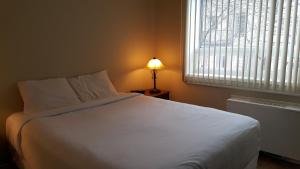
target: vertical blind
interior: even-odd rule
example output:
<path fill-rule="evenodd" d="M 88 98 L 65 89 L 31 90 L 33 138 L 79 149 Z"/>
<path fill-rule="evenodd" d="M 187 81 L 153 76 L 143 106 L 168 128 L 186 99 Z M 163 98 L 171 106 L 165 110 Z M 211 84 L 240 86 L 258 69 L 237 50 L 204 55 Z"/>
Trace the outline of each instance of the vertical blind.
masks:
<path fill-rule="evenodd" d="M 299 57 L 300 45 L 300 2 L 297 0 L 187 0 L 187 4 L 185 42 L 185 62 L 184 79 L 189 83 L 194 83 L 250 89 L 293 94 L 300 94 L 300 61 Z"/>

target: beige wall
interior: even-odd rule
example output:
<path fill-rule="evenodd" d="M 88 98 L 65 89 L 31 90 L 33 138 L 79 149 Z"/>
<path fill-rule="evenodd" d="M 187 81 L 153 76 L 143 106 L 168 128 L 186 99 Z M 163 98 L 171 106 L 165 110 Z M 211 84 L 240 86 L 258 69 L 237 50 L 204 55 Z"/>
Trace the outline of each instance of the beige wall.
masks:
<path fill-rule="evenodd" d="M 49 77 L 72 75 L 100 70 L 107 69 L 118 90 L 127 91 L 131 89 L 150 87 L 152 85 L 150 72 L 143 69 L 148 59 L 154 56 L 155 29 L 154 24 L 154 9 L 155 5 L 153 0 L 40 0 L 1 0 L 0 13 L 0 75 L 1 79 L 0 88 L 0 147 L 3 142 L 4 136 L 4 125 L 5 119 L 10 113 L 22 110 L 22 103 L 15 83 L 20 80 L 33 79 L 39 79 Z"/>
<path fill-rule="evenodd" d="M 156 52 L 158 57 L 162 58 L 162 61 L 165 63 L 167 70 L 162 71 L 160 77 L 162 81 L 161 85 L 165 86 L 171 90 L 173 100 L 190 103 L 217 108 L 220 109 L 225 109 L 226 105 L 226 99 L 232 95 L 255 96 L 255 97 L 268 98 L 297 102 L 300 103 L 300 97 L 296 97 L 280 95 L 276 94 L 270 94 L 259 92 L 253 92 L 223 88 L 212 87 L 197 85 L 188 85 L 182 81 L 182 67 L 183 63 L 181 53 L 181 42 L 180 44 L 181 36 L 181 0 L 157 0 L 156 14 L 157 18 L 156 25 L 156 33 L 157 37 L 156 48 Z"/>

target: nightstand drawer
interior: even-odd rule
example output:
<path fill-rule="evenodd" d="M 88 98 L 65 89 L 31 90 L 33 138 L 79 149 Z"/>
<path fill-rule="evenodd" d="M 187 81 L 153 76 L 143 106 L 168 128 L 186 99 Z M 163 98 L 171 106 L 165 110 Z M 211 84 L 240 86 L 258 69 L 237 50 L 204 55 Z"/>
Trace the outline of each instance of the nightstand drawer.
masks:
<path fill-rule="evenodd" d="M 169 92 L 165 92 L 167 93 L 163 93 L 159 95 L 153 97 L 169 100 L 170 99 L 169 96 Z"/>
<path fill-rule="evenodd" d="M 145 94 L 143 95 L 159 98 L 169 100 L 170 98 L 170 92 L 165 90 L 162 90 L 158 93 L 152 93 L 151 94 L 150 89 L 145 89 L 147 90 L 133 90 L 130 92 L 140 93 Z"/>

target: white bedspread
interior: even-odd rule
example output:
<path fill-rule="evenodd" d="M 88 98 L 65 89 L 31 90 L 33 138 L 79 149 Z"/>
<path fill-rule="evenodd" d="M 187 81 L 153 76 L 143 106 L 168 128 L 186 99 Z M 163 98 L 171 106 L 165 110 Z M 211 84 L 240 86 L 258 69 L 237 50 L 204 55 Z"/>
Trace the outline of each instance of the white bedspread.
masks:
<path fill-rule="evenodd" d="M 102 100 L 90 102 L 74 106 L 41 113 L 37 115 L 28 115 L 17 113 L 10 116 L 7 120 L 7 135 L 10 142 L 22 156 L 24 168 L 29 169 L 243 169 L 259 151 L 259 125 L 257 121 L 251 118 L 210 108 L 191 105 L 134 94 L 127 94 Z"/>

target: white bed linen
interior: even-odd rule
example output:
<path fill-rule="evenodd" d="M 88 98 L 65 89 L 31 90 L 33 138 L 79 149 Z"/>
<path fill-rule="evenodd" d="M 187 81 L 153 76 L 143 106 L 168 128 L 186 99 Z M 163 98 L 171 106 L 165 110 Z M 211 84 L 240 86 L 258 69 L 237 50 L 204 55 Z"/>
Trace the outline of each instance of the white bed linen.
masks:
<path fill-rule="evenodd" d="M 68 82 L 65 78 L 53 78 L 51 79 L 37 80 L 33 80 L 18 82 L 18 87 L 24 103 L 24 113 L 37 113 L 39 112 L 62 107 L 81 103 L 81 102 L 72 88 Z"/>
<path fill-rule="evenodd" d="M 135 94 L 127 94 L 102 100 L 89 102 L 34 115 L 14 114 L 7 119 L 7 135 L 10 142 L 23 156 L 22 161 L 25 169 L 81 169 L 85 168 L 94 169 L 218 169 L 244 169 L 256 157 L 259 150 L 259 123 L 252 118 L 214 109 L 169 101 Z"/>
<path fill-rule="evenodd" d="M 79 97 L 82 102 L 85 102 L 97 99 L 103 99 L 109 97 L 118 95 L 118 93 L 112 83 L 108 75 L 106 70 L 103 71 L 89 74 L 77 76 L 77 77 L 68 78 L 68 80 L 70 84 Z"/>

